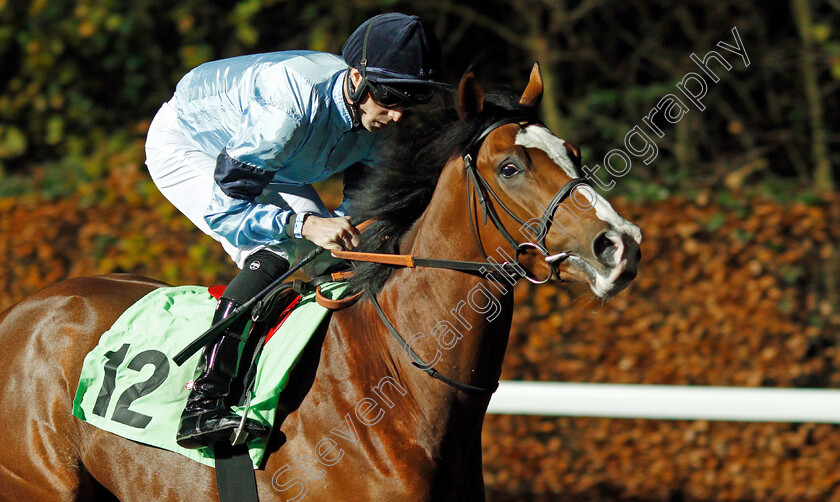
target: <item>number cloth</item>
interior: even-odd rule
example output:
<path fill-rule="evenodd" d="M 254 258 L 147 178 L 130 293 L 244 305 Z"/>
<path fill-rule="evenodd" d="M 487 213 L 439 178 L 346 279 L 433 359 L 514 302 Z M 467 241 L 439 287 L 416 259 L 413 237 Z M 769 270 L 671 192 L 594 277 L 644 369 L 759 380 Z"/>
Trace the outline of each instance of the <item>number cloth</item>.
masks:
<path fill-rule="evenodd" d="M 198 335 L 210 326 L 217 301 L 208 293 L 208 288 L 197 285 L 156 289 L 129 308 L 101 338 L 99 344 L 86 356 L 74 402 L 73 415 L 95 426 L 128 439 L 179 453 L 203 464 L 215 467 L 213 452 L 208 448 L 192 450 L 179 447 L 175 440 L 181 414 L 189 394 L 186 384 L 193 379 L 200 352 L 179 367 L 172 362 L 172 357 Z M 290 373 L 304 347 L 329 311 L 315 302 L 313 293 L 302 298 L 300 304 L 265 345 L 258 366 L 249 417 L 273 425 L 280 392 L 287 386 Z M 255 468 L 261 464 L 268 437 L 248 441 L 250 456 Z M 338 299 L 346 288 L 344 282 L 322 285 L 322 294 L 332 299 Z M 233 407 L 237 413 L 242 414 L 243 407 Z"/>

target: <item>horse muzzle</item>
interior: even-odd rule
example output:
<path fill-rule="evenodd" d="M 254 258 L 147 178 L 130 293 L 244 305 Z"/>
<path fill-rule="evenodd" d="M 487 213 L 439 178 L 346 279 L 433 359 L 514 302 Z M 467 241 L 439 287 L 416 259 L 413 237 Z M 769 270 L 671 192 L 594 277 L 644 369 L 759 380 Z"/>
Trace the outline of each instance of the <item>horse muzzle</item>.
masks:
<path fill-rule="evenodd" d="M 592 241 L 591 258 L 587 258 L 567 252 L 561 252 L 545 256 L 544 260 L 551 269 L 554 276 L 561 280 L 564 275 L 578 276 L 587 282 L 595 295 L 601 298 L 609 298 L 627 287 L 636 277 L 641 256 L 640 247 L 640 236 L 626 232 L 622 232 L 610 229 L 602 232 Z M 561 275 L 561 268 L 565 264 L 566 274 Z"/>

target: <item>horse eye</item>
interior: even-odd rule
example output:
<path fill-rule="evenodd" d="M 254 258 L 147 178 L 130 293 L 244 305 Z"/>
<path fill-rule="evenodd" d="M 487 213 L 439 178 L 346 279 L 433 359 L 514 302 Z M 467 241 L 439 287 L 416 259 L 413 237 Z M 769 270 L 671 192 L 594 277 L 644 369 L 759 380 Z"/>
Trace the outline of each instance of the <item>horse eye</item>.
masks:
<path fill-rule="evenodd" d="M 500 169 L 500 173 L 503 177 L 508 178 L 512 177 L 520 172 L 518 167 L 511 163 L 503 165 Z"/>

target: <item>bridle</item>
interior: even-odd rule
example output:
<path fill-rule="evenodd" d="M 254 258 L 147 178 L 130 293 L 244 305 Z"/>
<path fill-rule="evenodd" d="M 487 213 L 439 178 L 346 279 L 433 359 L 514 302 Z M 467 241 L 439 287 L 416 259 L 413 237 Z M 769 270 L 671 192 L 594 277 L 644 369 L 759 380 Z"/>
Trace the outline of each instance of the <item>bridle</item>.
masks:
<path fill-rule="evenodd" d="M 457 270 L 482 276 L 500 282 L 506 279 L 499 276 L 506 273 L 510 275 L 524 269 L 518 262 L 519 256 L 533 248 L 546 255 L 545 239 L 558 207 L 580 185 L 590 186 L 585 179 L 572 179 L 561 187 L 552 198 L 548 206 L 539 218 L 540 230 L 535 242 L 518 243 L 502 222 L 496 209 L 496 204 L 515 221 L 523 226 L 529 225 L 507 207 L 477 170 L 474 160 L 484 140 L 494 130 L 505 125 L 515 123 L 523 127 L 537 123 L 531 119 L 520 116 L 512 116 L 490 123 L 462 153 L 467 179 L 467 203 L 472 234 L 485 262 L 416 258 L 410 255 L 399 255 L 345 251 L 332 251 L 333 256 L 350 260 L 384 263 L 412 268 L 416 266 Z M 471 194 L 479 200 L 485 225 L 488 216 L 496 229 L 513 248 L 515 263 L 504 262 L 499 269 L 488 272 L 490 262 L 478 236 L 474 222 L 477 218 L 471 203 Z M 475 386 L 455 381 L 441 374 L 414 352 L 409 343 L 405 341 L 388 319 L 373 293 L 367 292 L 377 313 L 385 326 L 404 350 L 413 360 L 412 364 L 436 379 L 464 392 L 474 394 L 493 394 L 499 383 L 487 388 Z M 557 274 L 554 266 L 572 255 L 565 251 L 546 257 L 550 270 L 548 278 L 540 281 L 526 272 L 526 278 L 531 282 L 537 284 L 545 283 Z"/>
<path fill-rule="evenodd" d="M 484 139 L 497 128 L 512 123 L 528 126 L 536 123 L 526 118 L 518 117 L 509 117 L 490 124 L 470 145 L 462 156 L 467 176 L 467 190 L 469 195 L 471 185 L 482 209 L 483 224 L 485 224 L 488 216 L 496 229 L 513 248 L 514 259 L 520 270 L 526 270 L 518 262 L 519 256 L 529 250 L 536 250 L 543 254 L 548 254 L 545 241 L 556 210 L 570 195 L 574 189 L 581 185 L 592 186 L 583 178 L 572 179 L 557 191 L 538 220 L 540 230 L 535 242 L 518 243 L 501 221 L 493 203 L 487 197 L 487 193 L 521 227 L 532 227 L 528 222 L 524 221 L 505 205 L 492 188 L 477 170 L 474 159 Z M 560 280 L 555 267 L 571 255 L 566 251 L 545 257 L 551 271 L 546 279 L 539 280 L 526 272 L 525 278 L 536 285 L 550 281 L 553 276 Z M 473 205 L 467 199 L 472 235 L 485 260 L 489 259 L 480 241 L 473 221 L 478 217 L 473 214 Z"/>

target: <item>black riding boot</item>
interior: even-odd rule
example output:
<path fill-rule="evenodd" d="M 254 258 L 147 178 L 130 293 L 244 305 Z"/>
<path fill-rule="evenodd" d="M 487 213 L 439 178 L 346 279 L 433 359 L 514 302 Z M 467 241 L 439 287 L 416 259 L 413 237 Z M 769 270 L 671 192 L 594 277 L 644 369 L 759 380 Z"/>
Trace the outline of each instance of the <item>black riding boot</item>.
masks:
<path fill-rule="evenodd" d="M 176 439 L 177 443 L 184 448 L 194 449 L 209 445 L 215 442 L 228 440 L 233 429 L 239 426 L 241 418 L 231 411 L 225 400 L 230 391 L 231 383 L 237 374 L 241 333 L 247 321 L 247 316 L 235 322 L 218 339 L 205 347 L 198 365 L 199 374 L 194 380 L 192 390 L 183 413 Z M 221 298 L 214 316 L 213 325 L 227 317 L 239 304 L 233 300 Z M 265 436 L 271 431 L 263 424 L 251 419 L 246 420 L 246 429 L 252 436 Z"/>

